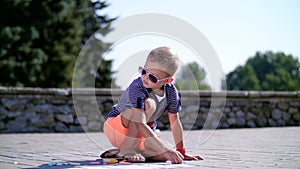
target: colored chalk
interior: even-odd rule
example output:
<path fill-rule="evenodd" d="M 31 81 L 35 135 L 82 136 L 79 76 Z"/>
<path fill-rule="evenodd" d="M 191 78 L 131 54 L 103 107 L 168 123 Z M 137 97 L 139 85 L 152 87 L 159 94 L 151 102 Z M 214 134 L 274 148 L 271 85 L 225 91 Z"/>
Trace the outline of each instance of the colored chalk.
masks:
<path fill-rule="evenodd" d="M 118 160 L 114 158 L 105 158 L 103 159 L 97 159 L 96 161 L 100 162 L 101 164 L 105 163 L 109 164 L 113 164 L 118 163 Z"/>
<path fill-rule="evenodd" d="M 105 158 L 107 159 L 103 159 L 104 164 L 105 163 L 112 164 L 118 163 L 118 160 L 113 158 Z"/>
<path fill-rule="evenodd" d="M 128 165 L 132 163 L 125 161 L 120 161 L 119 164 Z"/>
<path fill-rule="evenodd" d="M 93 162 L 90 162 L 91 165 L 100 165 L 101 163 L 97 161 Z"/>
<path fill-rule="evenodd" d="M 56 164 L 57 163 L 50 162 L 49 161 L 48 166 L 55 166 Z"/>
<path fill-rule="evenodd" d="M 74 165 L 74 166 L 78 165 L 82 165 L 80 163 L 72 162 L 68 162 L 69 165 Z"/>

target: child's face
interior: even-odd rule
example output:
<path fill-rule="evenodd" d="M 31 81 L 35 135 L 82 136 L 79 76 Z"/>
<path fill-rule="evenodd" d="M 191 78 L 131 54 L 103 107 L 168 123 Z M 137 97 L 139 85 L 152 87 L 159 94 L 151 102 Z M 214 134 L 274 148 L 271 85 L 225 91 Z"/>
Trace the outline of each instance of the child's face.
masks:
<path fill-rule="evenodd" d="M 141 75 L 142 80 L 143 84 L 146 88 L 156 89 L 160 89 L 164 83 L 165 84 L 172 82 L 173 79 L 172 78 L 169 74 L 164 71 L 157 68 L 157 66 L 154 66 L 150 64 L 146 64 L 144 68 L 146 71 L 146 73 Z M 156 83 L 152 80 L 150 79 L 154 77 L 148 77 L 150 76 L 154 76 L 159 80 Z"/>

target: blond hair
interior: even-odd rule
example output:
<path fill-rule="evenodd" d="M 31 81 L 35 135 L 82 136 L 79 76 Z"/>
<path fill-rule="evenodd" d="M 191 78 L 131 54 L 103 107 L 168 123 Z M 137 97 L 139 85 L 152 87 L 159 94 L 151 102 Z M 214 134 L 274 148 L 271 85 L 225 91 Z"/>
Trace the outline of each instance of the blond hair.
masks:
<path fill-rule="evenodd" d="M 176 72 L 178 68 L 179 64 L 179 59 L 177 54 L 172 48 L 168 47 L 160 47 L 153 49 L 149 54 L 146 61 L 146 64 L 148 64 L 152 62 L 154 62 L 158 63 L 160 67 L 156 69 L 160 69 L 164 71 L 170 75 L 171 76 L 173 76 Z"/>

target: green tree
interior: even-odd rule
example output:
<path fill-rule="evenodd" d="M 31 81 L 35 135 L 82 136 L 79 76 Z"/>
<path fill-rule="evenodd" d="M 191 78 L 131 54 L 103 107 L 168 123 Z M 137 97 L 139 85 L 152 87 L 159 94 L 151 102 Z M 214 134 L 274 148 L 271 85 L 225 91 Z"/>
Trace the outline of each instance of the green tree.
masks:
<path fill-rule="evenodd" d="M 94 32 L 98 29 L 103 28 L 102 34 L 104 34 L 110 31 L 108 24 L 115 19 L 110 19 L 105 15 L 101 16 L 96 14 L 96 11 L 107 7 L 106 3 L 101 1 L 59 0 L 22 0 L 2 0 L 0 3 L 1 16 L 0 14 L 0 72 L 2 77 L 0 80 L 0 86 L 52 87 L 70 87 L 73 71 L 74 64 L 81 48 L 88 38 Z M 102 53 L 108 49 L 109 45 L 103 43 Z M 103 62 L 102 66 L 106 67 L 112 66 Z"/>
<path fill-rule="evenodd" d="M 200 67 L 198 63 L 197 62 L 193 62 L 186 65 L 181 66 L 180 71 L 176 76 L 175 80 L 176 78 L 175 84 L 178 89 L 183 90 L 205 90 L 209 89 L 209 87 L 205 82 L 206 73 L 204 69 Z"/>
<path fill-rule="evenodd" d="M 300 91 L 300 65 L 299 60 L 291 55 L 287 55 L 282 52 L 273 53 L 269 51 L 264 53 L 258 52 L 253 57 L 249 58 L 244 66 L 239 66 L 233 71 L 228 74 L 226 79 L 227 85 L 227 90 L 259 90 L 284 91 Z"/>
<path fill-rule="evenodd" d="M 257 78 L 254 70 L 252 66 L 250 65 L 247 65 L 243 66 L 239 66 L 232 72 L 227 75 L 227 87 L 232 90 L 260 90 L 259 80 Z"/>
<path fill-rule="evenodd" d="M 98 14 L 101 10 L 109 6 L 105 1 L 97 0 L 93 0 L 91 1 L 87 1 L 87 4 L 82 4 L 89 7 L 87 9 L 85 6 L 83 13 L 84 18 L 83 22 L 85 27 L 82 42 L 83 47 L 81 53 L 87 60 L 83 63 L 78 63 L 81 68 L 80 74 L 74 75 L 75 81 L 81 87 L 92 87 L 92 85 L 99 88 L 108 88 L 112 87 L 117 88 L 112 77 L 113 72 L 112 69 L 112 64 L 113 60 L 105 60 L 103 57 L 103 53 L 110 50 L 108 48 L 112 45 L 108 43 L 104 43 L 98 38 L 104 36 L 112 30 L 109 24 L 117 18 L 111 18 L 107 15 L 103 14 L 102 16 Z M 88 84 L 92 81 L 96 81 L 94 84 Z"/>

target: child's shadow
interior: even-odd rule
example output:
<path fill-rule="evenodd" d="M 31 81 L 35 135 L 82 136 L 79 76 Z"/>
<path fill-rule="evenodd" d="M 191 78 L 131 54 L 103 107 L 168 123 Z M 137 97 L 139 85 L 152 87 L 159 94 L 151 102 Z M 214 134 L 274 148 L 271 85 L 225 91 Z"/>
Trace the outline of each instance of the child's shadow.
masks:
<path fill-rule="evenodd" d="M 31 168 L 23 168 L 26 169 L 51 169 L 49 168 L 54 169 L 65 169 L 77 167 L 88 166 L 94 166 L 109 165 L 107 164 L 101 164 L 100 162 L 93 160 L 88 160 L 84 161 L 73 161 L 63 162 L 59 162 L 55 164 L 50 162 L 46 164 L 43 164 L 37 167 Z"/>

